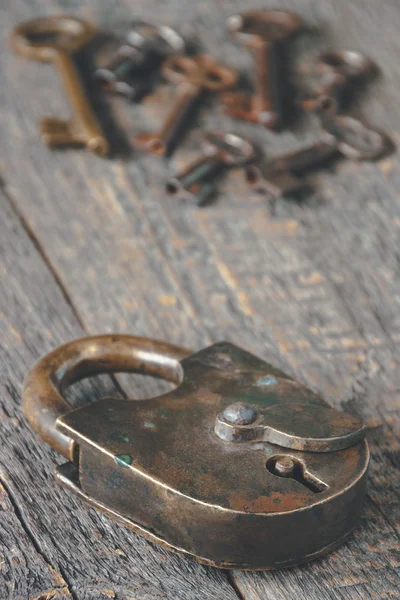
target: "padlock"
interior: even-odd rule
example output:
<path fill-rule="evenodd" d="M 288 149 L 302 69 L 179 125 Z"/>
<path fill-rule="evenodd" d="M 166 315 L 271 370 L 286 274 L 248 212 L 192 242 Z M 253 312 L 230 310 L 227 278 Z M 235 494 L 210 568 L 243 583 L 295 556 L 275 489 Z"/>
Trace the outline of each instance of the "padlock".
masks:
<path fill-rule="evenodd" d="M 104 335 L 77 340 L 58 348 L 40 360 L 27 375 L 23 394 L 24 408 L 31 424 L 47 442 L 69 460 L 56 469 L 57 481 L 88 503 L 155 543 L 218 568 L 249 569 L 274 569 L 306 562 L 330 551 L 347 539 L 357 524 L 365 495 L 369 450 L 362 421 L 329 406 L 321 397 L 276 368 L 231 343 L 217 343 L 196 353 L 158 341 L 121 335 Z M 67 386 L 86 376 L 123 371 L 152 375 L 176 384 L 173 391 L 145 401 L 105 398 L 73 410 L 62 395 Z"/>

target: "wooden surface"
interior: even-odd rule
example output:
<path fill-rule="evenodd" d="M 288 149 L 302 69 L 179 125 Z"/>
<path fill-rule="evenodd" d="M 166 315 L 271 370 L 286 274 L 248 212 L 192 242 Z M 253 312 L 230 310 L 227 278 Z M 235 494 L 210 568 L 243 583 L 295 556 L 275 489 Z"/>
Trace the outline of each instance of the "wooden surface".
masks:
<path fill-rule="evenodd" d="M 376 164 L 343 163 L 319 176 L 319 192 L 300 205 L 281 200 L 273 217 L 264 199 L 248 195 L 239 172 L 229 174 L 214 205 L 200 211 L 166 197 L 162 188 L 169 166 L 153 157 L 134 155 L 104 161 L 83 151 L 51 152 L 39 141 L 37 122 L 43 114 L 66 115 L 69 111 L 55 69 L 12 56 L 7 47 L 12 25 L 31 17 L 69 11 L 111 28 L 135 16 L 189 26 L 184 31 L 196 34 L 206 49 L 229 64 L 251 69 L 250 56 L 231 41 L 223 26 L 227 15 L 253 6 L 248 2 L 215 2 L 75 0 L 3 0 L 0 7 L 1 47 L 0 128 L 1 210 L 0 233 L 0 505 L 0 598 L 16 600 L 148 600 L 152 599 L 269 600 L 307 599 L 332 600 L 400 598 L 399 578 L 400 318 L 400 202 L 398 194 L 400 166 L 398 153 Z M 275 573 L 225 572 L 207 568 L 161 550 L 74 499 L 53 484 L 53 465 L 63 461 L 28 428 L 19 403 L 24 375 L 33 362 L 50 349 L 77 336 L 114 331 L 155 337 L 198 349 L 221 338 L 235 342 L 290 373 L 324 395 L 331 403 L 367 420 L 372 429 L 370 436 L 372 456 L 368 495 L 363 520 L 351 540 L 328 557 L 305 566 Z M 382 68 L 381 78 L 365 92 L 356 108 L 400 143 L 400 37 L 400 6 L 397 0 L 288 0 L 278 4 L 301 12 L 311 29 L 298 40 L 294 53 L 299 60 L 324 47 L 348 47 L 366 51 Z M 119 150 L 122 129 L 129 135 L 160 121 L 172 92 L 164 85 L 141 106 L 128 107 L 119 101 L 97 103 Z M 217 105 L 211 103 L 196 122 L 203 127 L 223 126 L 253 136 L 270 155 L 299 146 L 316 136 L 316 123 L 303 119 L 280 136 L 222 117 Z M 162 390 L 159 383 L 136 376 L 120 379 L 129 396 L 145 399 Z M 113 382 L 106 377 L 76 387 L 75 400 L 81 402 L 114 392 Z M 193 129 L 170 165 L 184 164 L 197 150 L 199 134 Z M 261 6 L 276 6 L 264 0 Z"/>

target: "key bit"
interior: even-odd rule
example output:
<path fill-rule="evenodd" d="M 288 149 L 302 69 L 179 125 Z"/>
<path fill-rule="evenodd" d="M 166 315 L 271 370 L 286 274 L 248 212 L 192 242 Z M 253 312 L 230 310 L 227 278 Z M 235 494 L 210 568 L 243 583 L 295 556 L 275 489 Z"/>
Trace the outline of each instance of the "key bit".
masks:
<path fill-rule="evenodd" d="M 71 125 L 70 121 L 59 119 L 55 117 L 45 117 L 40 120 L 40 132 L 43 140 L 49 147 L 55 147 L 70 144 L 71 136 Z"/>
<path fill-rule="evenodd" d="M 240 38 L 253 51 L 256 71 L 256 90 L 253 96 L 240 92 L 225 93 L 222 100 L 226 112 L 231 116 L 260 124 L 268 128 L 277 129 L 281 126 L 282 116 L 281 112 L 283 79 L 280 64 L 282 57 L 282 44 L 286 41 L 302 26 L 303 22 L 299 16 L 289 12 L 275 10 L 256 10 L 234 15 L 228 19 L 228 29 Z"/>
<path fill-rule="evenodd" d="M 332 116 L 342 108 L 349 93 L 359 84 L 371 78 L 376 72 L 376 65 L 367 56 L 360 52 L 348 50 L 322 52 L 317 58 L 314 77 L 318 80 L 314 90 L 303 93 L 300 103 L 302 109 L 309 112 L 323 113 Z"/>
<path fill-rule="evenodd" d="M 41 122 L 41 131 L 44 142 L 52 147 L 59 146 L 82 146 L 98 155 L 103 156 L 107 154 L 109 150 L 108 142 L 102 131 L 92 108 L 89 103 L 80 77 L 73 60 L 73 55 L 84 47 L 95 35 L 95 29 L 89 23 L 74 17 L 58 16 L 32 20 L 19 25 L 14 30 L 12 36 L 12 44 L 15 51 L 29 59 L 54 63 L 60 73 L 73 108 L 74 112 L 72 119 L 66 121 L 52 117 L 45 117 Z"/>
<path fill-rule="evenodd" d="M 225 170 L 246 165 L 255 160 L 256 156 L 256 149 L 252 142 L 235 134 L 221 131 L 211 131 L 203 135 L 203 154 L 177 174 L 169 178 L 166 188 L 168 194 L 178 196 L 202 207 L 215 191 L 216 186 L 214 184 L 209 188 L 205 187 L 222 174 Z M 209 194 L 204 193 L 209 189 Z"/>
<path fill-rule="evenodd" d="M 236 83 L 237 77 L 236 71 L 221 65 L 209 55 L 200 55 L 195 57 L 181 56 L 170 56 L 164 64 L 162 70 L 166 79 L 178 85 L 178 89 L 176 99 L 161 128 L 158 133 L 143 133 L 134 137 L 133 143 L 142 149 L 160 155 L 170 155 L 178 142 L 188 118 L 203 92 L 217 92 L 230 87 Z"/>
<path fill-rule="evenodd" d="M 139 100 L 146 93 L 150 91 L 152 77 L 158 70 L 162 62 L 168 55 L 183 52 L 185 45 L 183 38 L 174 30 L 167 26 L 157 26 L 142 21 L 132 22 L 131 27 L 125 36 L 123 43 L 117 50 L 107 65 L 96 70 L 95 79 L 105 92 L 121 95 L 132 101 Z"/>

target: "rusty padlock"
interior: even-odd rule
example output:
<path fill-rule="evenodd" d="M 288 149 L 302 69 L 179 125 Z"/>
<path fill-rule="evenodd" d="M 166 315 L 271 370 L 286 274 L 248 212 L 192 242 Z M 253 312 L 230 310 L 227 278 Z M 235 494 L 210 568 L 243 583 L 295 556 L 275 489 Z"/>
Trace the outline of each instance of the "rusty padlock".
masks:
<path fill-rule="evenodd" d="M 31 424 L 47 442 L 69 460 L 55 470 L 58 481 L 87 502 L 155 543 L 215 567 L 242 569 L 274 569 L 305 562 L 331 551 L 349 536 L 358 522 L 365 494 L 369 450 L 362 422 L 329 406 L 321 397 L 264 361 L 230 343 L 217 343 L 196 353 L 158 341 L 121 335 L 104 335 L 77 340 L 58 348 L 40 360 L 26 377 L 23 398 L 25 411 Z M 63 391 L 74 382 L 89 375 L 127 371 L 155 376 L 177 384 L 173 391 L 145 402 L 107 397 L 73 411 L 63 396 Z"/>

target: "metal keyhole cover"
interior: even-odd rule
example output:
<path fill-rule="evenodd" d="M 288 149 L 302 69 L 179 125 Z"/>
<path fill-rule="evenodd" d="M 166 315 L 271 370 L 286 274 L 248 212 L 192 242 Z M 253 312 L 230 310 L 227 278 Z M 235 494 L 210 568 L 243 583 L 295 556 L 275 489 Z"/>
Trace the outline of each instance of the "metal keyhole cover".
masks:
<path fill-rule="evenodd" d="M 364 426 L 359 420 L 331 408 L 319 396 L 262 360 L 230 343 L 217 343 L 194 354 L 184 349 L 144 338 L 110 335 L 77 340 L 59 348 L 39 361 L 27 376 L 24 392 L 24 405 L 30 424 L 71 461 L 57 469 L 57 479 L 65 486 L 89 503 L 154 542 L 207 564 L 222 568 L 255 569 L 273 569 L 305 562 L 328 552 L 346 539 L 357 524 L 364 500 L 369 453 Z M 134 371 L 162 377 L 179 385 L 172 392 L 142 402 L 105 398 L 75 410 L 70 409 L 60 393 L 69 384 L 92 373 Z"/>

